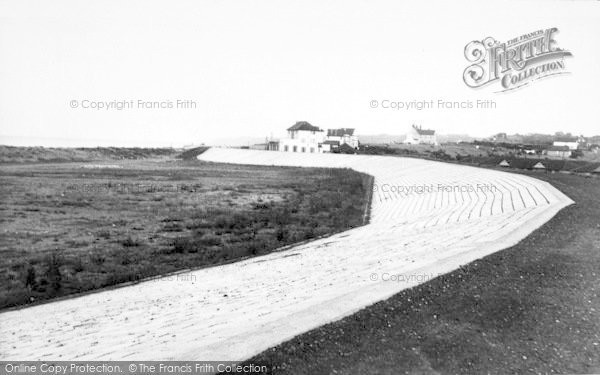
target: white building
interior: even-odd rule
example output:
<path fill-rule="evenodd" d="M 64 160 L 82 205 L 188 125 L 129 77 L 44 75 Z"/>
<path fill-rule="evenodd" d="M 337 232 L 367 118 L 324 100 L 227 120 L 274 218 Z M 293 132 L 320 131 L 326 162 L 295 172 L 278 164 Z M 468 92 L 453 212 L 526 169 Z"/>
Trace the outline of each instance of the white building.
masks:
<path fill-rule="evenodd" d="M 564 138 L 559 138 L 553 142 L 553 146 L 562 147 L 562 146 L 566 146 L 571 150 L 577 150 L 579 146 L 579 142 L 577 138 L 578 137 L 562 137 Z"/>
<path fill-rule="evenodd" d="M 264 144 L 256 145 L 262 149 L 286 152 L 314 153 L 333 152 L 343 145 L 346 145 L 354 149 L 358 149 L 359 145 L 358 137 L 354 133 L 354 128 L 328 129 L 327 134 L 319 128 L 305 121 L 299 121 L 291 127 L 287 129 L 288 134 L 286 138 L 283 138 L 278 141 L 271 140 Z"/>
<path fill-rule="evenodd" d="M 285 152 L 293 152 L 316 153 L 323 152 L 322 145 L 325 140 L 325 132 L 319 128 L 305 121 L 299 121 L 294 125 L 287 129 L 288 134 L 288 138 L 283 138 L 279 141 L 278 150 Z"/>
<path fill-rule="evenodd" d="M 408 132 L 404 141 L 405 144 L 429 144 L 436 145 L 438 144 L 437 139 L 435 134 L 435 130 L 424 129 L 420 126 L 413 125 Z"/>
<path fill-rule="evenodd" d="M 325 144 L 329 144 L 332 148 L 338 147 L 345 144 L 357 150 L 359 146 L 358 136 L 354 135 L 354 128 L 340 128 L 338 129 L 328 129 Z"/>
<path fill-rule="evenodd" d="M 549 149 L 545 150 L 545 154 L 549 156 L 553 156 L 562 158 L 566 158 L 571 156 L 572 154 L 572 149 L 566 145 L 558 146 L 553 145 L 547 148 Z"/>

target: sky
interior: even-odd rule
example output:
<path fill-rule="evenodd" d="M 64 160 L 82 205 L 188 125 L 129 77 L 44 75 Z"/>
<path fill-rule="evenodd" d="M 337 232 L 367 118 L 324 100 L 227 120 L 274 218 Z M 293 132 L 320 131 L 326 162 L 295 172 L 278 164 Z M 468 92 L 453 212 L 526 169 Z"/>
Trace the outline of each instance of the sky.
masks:
<path fill-rule="evenodd" d="M 560 131 L 588 135 L 600 134 L 598 107 L 600 96 L 600 1 L 353 1 L 239 0 L 165 1 L 0 0 L 0 144 L 58 146 L 174 146 L 219 142 L 232 137 L 279 137 L 297 121 L 307 121 L 322 128 L 351 127 L 359 134 L 403 134 L 412 123 L 446 134 L 467 134 L 481 138 L 497 133 L 553 133 Z M 555 27 L 559 30 L 554 37 L 557 45 L 574 55 L 564 60 L 567 73 L 539 80 L 517 90 L 498 92 L 498 83 L 475 89 L 465 85 L 462 72 L 470 65 L 464 54 L 466 44 L 492 36 L 501 43 L 534 31 Z M 484 109 L 438 106 L 440 102 L 475 102 L 492 100 L 496 107 Z M 385 108 L 394 103 L 434 100 L 435 106 L 427 109 Z"/>

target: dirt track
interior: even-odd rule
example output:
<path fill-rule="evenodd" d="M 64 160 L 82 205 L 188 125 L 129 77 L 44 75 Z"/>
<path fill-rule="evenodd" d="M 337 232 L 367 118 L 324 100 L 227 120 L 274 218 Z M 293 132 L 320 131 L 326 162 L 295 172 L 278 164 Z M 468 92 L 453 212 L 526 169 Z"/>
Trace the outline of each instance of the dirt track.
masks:
<path fill-rule="evenodd" d="M 347 315 L 365 306 L 386 298 L 402 290 L 518 242 L 573 201 L 547 183 L 524 176 L 463 166 L 407 158 L 322 154 L 302 154 L 226 149 L 211 149 L 200 156 L 200 160 L 246 164 L 329 167 L 349 167 L 372 175 L 376 178 L 369 225 L 280 252 L 227 265 L 195 271 L 187 274 L 0 314 L 0 355 L 2 360 L 33 359 L 124 359 L 146 360 L 171 359 L 204 360 L 239 360 L 247 358 L 298 334 Z"/>

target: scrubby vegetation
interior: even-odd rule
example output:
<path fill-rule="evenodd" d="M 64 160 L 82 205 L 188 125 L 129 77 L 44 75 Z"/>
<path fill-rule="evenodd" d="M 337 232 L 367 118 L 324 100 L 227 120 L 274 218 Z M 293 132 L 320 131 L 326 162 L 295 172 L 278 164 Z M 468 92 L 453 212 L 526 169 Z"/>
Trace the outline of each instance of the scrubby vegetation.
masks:
<path fill-rule="evenodd" d="M 162 157 L 175 155 L 177 151 L 171 148 L 142 148 L 134 147 L 130 148 L 120 147 L 102 147 L 80 148 L 57 148 L 35 147 L 24 147 L 6 146 L 0 145 L 0 163 L 23 163 L 64 162 L 108 160 L 127 160 Z"/>
<path fill-rule="evenodd" d="M 68 163 L 58 164 L 15 165 L 0 167 L 0 221 L 3 231 L 0 241 L 0 308 L 86 291 L 183 269 L 210 265 L 267 253 L 285 245 L 349 229 L 363 224 L 363 212 L 370 187 L 370 177 L 350 170 L 239 166 L 204 163 L 197 161 L 172 161 L 168 163 L 140 163 L 132 170 L 130 161 L 121 169 L 84 169 Z"/>
<path fill-rule="evenodd" d="M 441 161 L 457 162 L 486 167 L 496 167 L 502 160 L 506 160 L 510 165 L 509 169 L 533 169 L 534 165 L 541 161 L 548 171 L 565 171 L 579 173 L 588 173 L 600 167 L 600 162 L 585 160 L 574 160 L 582 156 L 581 150 L 575 150 L 571 158 L 549 158 L 541 154 L 542 148 L 537 155 L 525 155 L 514 148 L 504 148 L 498 145 L 479 142 L 480 146 L 487 146 L 479 149 L 449 145 L 434 146 L 426 145 L 403 146 L 375 145 L 363 145 L 357 153 L 371 155 L 382 155 L 412 157 Z"/>
<path fill-rule="evenodd" d="M 569 159 L 530 158 L 517 157 L 513 156 L 501 156 L 491 154 L 493 155 L 481 156 L 476 156 L 468 155 L 454 158 L 458 161 L 479 166 L 492 167 L 498 166 L 501 161 L 505 160 L 510 164 L 510 168 L 519 169 L 532 169 L 540 161 L 548 171 L 565 171 L 581 173 L 585 173 L 590 172 L 600 167 L 600 163 L 596 162 L 580 161 Z"/>

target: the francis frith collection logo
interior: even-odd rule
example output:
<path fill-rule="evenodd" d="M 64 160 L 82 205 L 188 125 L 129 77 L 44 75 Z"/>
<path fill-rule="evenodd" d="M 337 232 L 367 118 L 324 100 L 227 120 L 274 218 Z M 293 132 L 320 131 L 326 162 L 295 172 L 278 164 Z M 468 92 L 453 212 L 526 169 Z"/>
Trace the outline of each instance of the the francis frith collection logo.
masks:
<path fill-rule="evenodd" d="M 507 91 L 522 87 L 539 79 L 567 73 L 564 58 L 572 55 L 570 51 L 559 48 L 555 39 L 558 29 L 553 28 L 538 30 L 512 39 L 506 42 L 502 43 L 491 37 L 486 38 L 480 41 L 473 41 L 466 45 L 464 52 L 466 58 L 471 64 L 464 70 L 463 79 L 466 85 L 473 88 L 479 88 L 496 82 L 501 86 L 497 92 Z"/>

